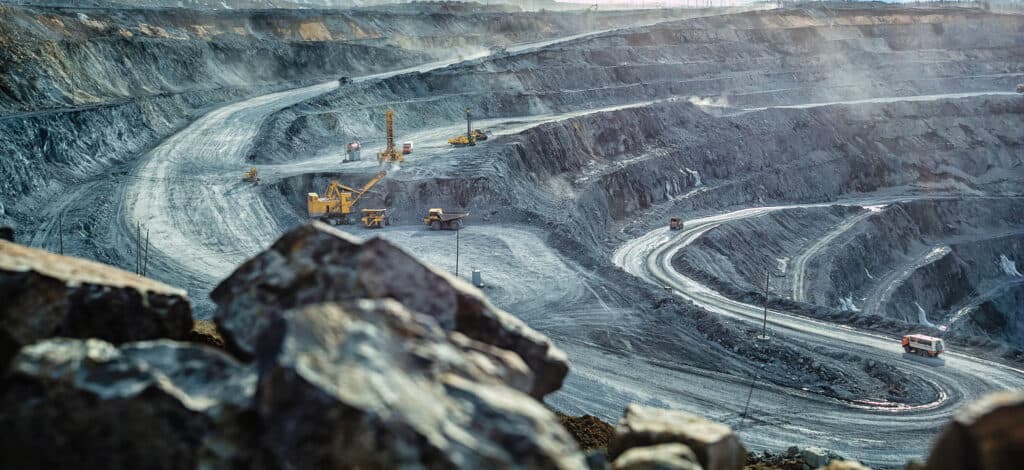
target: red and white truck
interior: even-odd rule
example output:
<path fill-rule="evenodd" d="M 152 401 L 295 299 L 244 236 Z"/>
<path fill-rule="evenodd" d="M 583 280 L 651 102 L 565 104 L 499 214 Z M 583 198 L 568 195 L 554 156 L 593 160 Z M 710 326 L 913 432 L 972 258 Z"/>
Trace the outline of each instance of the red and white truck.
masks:
<path fill-rule="evenodd" d="M 942 339 L 920 334 L 903 335 L 902 344 L 905 352 L 923 355 L 931 357 L 935 357 L 944 352 L 944 343 Z"/>

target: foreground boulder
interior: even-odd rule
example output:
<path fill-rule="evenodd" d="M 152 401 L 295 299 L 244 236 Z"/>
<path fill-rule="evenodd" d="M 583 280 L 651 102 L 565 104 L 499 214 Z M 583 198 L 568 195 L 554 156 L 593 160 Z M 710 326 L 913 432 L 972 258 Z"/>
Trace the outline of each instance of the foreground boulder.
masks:
<path fill-rule="evenodd" d="M 192 327 L 191 310 L 185 291 L 99 263 L 55 254 L 0 240 L 0 313 L 0 366 L 15 355 L 20 347 L 49 337 L 100 338 L 116 344 L 158 338 L 184 339 Z"/>
<path fill-rule="evenodd" d="M 514 354 L 511 361 L 453 343 L 432 317 L 411 313 L 397 302 L 361 300 L 342 305 L 326 304 L 309 306 L 278 315 L 257 342 L 256 356 L 260 371 L 257 399 L 257 410 L 265 428 L 265 444 L 286 468 L 399 468 L 413 466 L 433 468 L 584 468 L 584 460 L 575 443 L 551 412 L 529 396 L 504 385 L 518 375 L 521 362 Z"/>
<path fill-rule="evenodd" d="M 364 242 L 319 222 L 314 222 L 295 229 L 281 237 L 271 248 L 245 263 L 212 292 L 211 296 L 218 306 L 214 317 L 231 350 L 245 359 L 254 355 L 258 337 L 281 311 L 324 302 L 393 298 L 410 310 L 431 316 L 445 331 L 457 331 L 476 341 L 514 352 L 522 358 L 535 376 L 530 394 L 538 398 L 559 388 L 569 368 L 565 353 L 552 345 L 548 339 L 508 313 L 494 307 L 478 290 L 461 280 L 430 268 L 399 248 L 378 237 Z"/>
<path fill-rule="evenodd" d="M 256 374 L 225 354 L 206 347 L 164 340 L 128 344 L 119 348 L 100 340 L 50 339 L 26 347 L 12 360 L 0 399 L 0 428 L 5 432 L 0 442 L 0 451 L 6 468 L 142 468 L 155 469 L 252 467 L 256 459 L 251 451 L 260 448 L 245 409 L 250 405 L 255 390 Z"/>
<path fill-rule="evenodd" d="M 697 462 L 697 458 L 693 451 L 685 445 L 678 443 L 669 443 L 651 446 L 630 448 L 613 461 L 612 470 L 701 470 L 701 466 Z"/>
<path fill-rule="evenodd" d="M 930 470 L 956 469 L 961 470 L 987 470 L 1019 468 L 1024 464 L 1024 402 L 1024 391 L 1009 391 L 994 393 L 964 407 L 955 414 L 952 422 L 947 425 L 937 439 L 927 460 L 926 468 Z"/>
<path fill-rule="evenodd" d="M 609 458 L 614 461 L 622 454 L 631 448 L 651 446 L 668 443 L 680 443 L 686 445 L 695 453 L 700 464 L 705 470 L 741 470 L 746 460 L 746 452 L 738 438 L 729 427 L 683 411 L 658 409 L 633 405 L 629 405 L 626 410 L 616 429 L 609 447 Z"/>

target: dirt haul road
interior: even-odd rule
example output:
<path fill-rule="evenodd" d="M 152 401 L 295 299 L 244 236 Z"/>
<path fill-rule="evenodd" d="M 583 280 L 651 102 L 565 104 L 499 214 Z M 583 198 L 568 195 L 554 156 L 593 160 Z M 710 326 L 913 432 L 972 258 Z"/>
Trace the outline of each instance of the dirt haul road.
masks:
<path fill-rule="evenodd" d="M 773 440 L 783 438 L 781 430 L 806 436 L 818 436 L 819 444 L 877 465 L 897 465 L 907 459 L 923 456 L 936 432 L 947 422 L 958 407 L 991 391 L 1024 387 L 1024 371 L 951 351 L 939 359 L 926 359 L 904 353 L 897 339 L 773 310 L 768 310 L 768 336 L 776 335 L 775 341 L 785 341 L 792 338 L 829 347 L 839 346 L 859 356 L 891 364 L 940 389 L 939 400 L 916 406 L 854 401 L 844 402 L 819 398 L 796 390 L 787 390 L 757 385 L 752 406 L 755 422 L 760 415 L 769 417 L 756 431 L 743 437 L 756 445 L 771 444 Z M 656 229 L 623 245 L 614 255 L 613 261 L 628 272 L 660 287 L 671 288 L 675 294 L 708 311 L 741 321 L 761 325 L 764 313 L 763 307 L 732 300 L 676 270 L 671 262 L 678 252 L 718 225 L 745 218 L 761 216 L 773 211 L 822 205 L 798 205 L 750 208 L 687 221 L 683 231 L 671 232 L 666 228 Z M 871 206 L 906 198 L 888 200 L 873 198 L 842 202 L 849 205 Z M 735 379 L 720 392 L 739 393 Z M 715 402 L 721 398 L 703 394 L 702 402 Z M 614 379 L 621 382 L 631 379 L 628 374 Z M 799 418 L 788 421 L 785 417 L 799 414 Z M 698 412 L 707 405 L 698 400 Z M 798 430 L 789 428 L 799 422 Z"/>

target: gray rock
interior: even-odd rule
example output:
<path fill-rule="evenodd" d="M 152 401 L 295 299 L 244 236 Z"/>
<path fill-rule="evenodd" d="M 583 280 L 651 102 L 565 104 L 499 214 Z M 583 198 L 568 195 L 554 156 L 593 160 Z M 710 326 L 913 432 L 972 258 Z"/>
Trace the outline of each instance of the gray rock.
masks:
<path fill-rule="evenodd" d="M 508 313 L 494 307 L 479 290 L 459 279 L 428 267 L 401 249 L 378 237 L 363 242 L 317 221 L 295 229 L 284 235 L 270 248 L 241 266 L 212 292 L 211 296 L 218 306 L 214 316 L 229 346 L 242 357 L 252 357 L 256 339 L 278 313 L 287 309 L 325 302 L 391 298 L 397 300 L 410 310 L 431 316 L 445 331 L 457 331 L 474 340 L 514 352 L 528 365 L 534 377 L 530 393 L 538 398 L 559 388 L 569 368 L 565 353 L 554 347 L 548 339 Z"/>
<path fill-rule="evenodd" d="M 631 448 L 649 446 L 666 443 L 681 443 L 689 447 L 696 455 L 701 466 L 709 470 L 740 470 L 746 461 L 746 452 L 738 438 L 729 427 L 680 410 L 669 410 L 644 407 L 635 404 L 628 406 L 616 429 L 608 450 L 610 458 L 614 459 Z"/>
<path fill-rule="evenodd" d="M 99 263 L 55 254 L 0 240 L 0 299 L 5 299 L 0 304 L 0 364 L 5 364 L 22 346 L 50 337 L 99 338 L 117 344 L 126 342 L 161 338 L 184 339 L 192 327 L 191 310 L 185 291 Z"/>
<path fill-rule="evenodd" d="M 585 468 L 579 448 L 550 411 L 529 396 L 504 385 L 510 374 L 505 364 L 452 343 L 433 317 L 412 313 L 393 300 L 362 300 L 348 303 L 312 305 L 286 312 L 272 320 L 273 325 L 260 337 L 256 353 L 260 374 L 256 405 L 266 431 L 265 443 L 284 466 L 294 468 L 394 468 L 412 466 L 439 468 Z"/>
<path fill-rule="evenodd" d="M 817 470 L 870 470 L 870 468 L 856 461 L 834 460 L 826 466 L 822 466 Z"/>
<path fill-rule="evenodd" d="M 676 443 L 668 443 L 651 446 L 631 448 L 622 453 L 612 464 L 613 470 L 702 470 L 694 452 L 684 444 Z"/>
<path fill-rule="evenodd" d="M 830 460 L 830 454 L 828 450 L 813 446 L 802 449 L 801 456 L 805 463 L 812 468 L 817 468 L 828 464 Z"/>
<path fill-rule="evenodd" d="M 152 469 L 260 467 L 252 449 L 259 449 L 256 432 L 245 409 L 251 405 L 256 383 L 256 371 L 241 365 L 224 353 L 201 346 L 164 340 L 126 344 L 120 350 L 108 342 L 95 340 L 48 339 L 23 348 L 11 362 L 0 400 L 0 426 L 5 432 L 0 447 L 7 468 L 147 468 Z"/>
<path fill-rule="evenodd" d="M 1017 390 L 993 393 L 960 409 L 954 416 L 953 421 L 945 427 L 935 442 L 926 464 L 928 470 L 960 469 L 965 470 L 987 470 L 1019 468 L 1024 459 L 1024 433 L 1021 432 L 1024 421 L 1024 391 Z"/>

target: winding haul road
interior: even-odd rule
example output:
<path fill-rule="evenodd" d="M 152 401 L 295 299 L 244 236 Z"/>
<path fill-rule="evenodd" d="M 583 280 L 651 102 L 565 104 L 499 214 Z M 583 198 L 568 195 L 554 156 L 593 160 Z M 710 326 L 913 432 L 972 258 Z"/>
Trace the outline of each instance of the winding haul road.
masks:
<path fill-rule="evenodd" d="M 759 396 L 759 401 L 777 399 L 793 408 L 788 414 L 798 414 L 808 434 L 820 434 L 823 441 L 833 441 L 833 449 L 872 463 L 889 465 L 926 454 L 931 436 L 947 422 L 959 406 L 992 391 L 1024 387 L 1024 371 L 1015 368 L 949 351 L 942 360 L 921 358 L 904 354 L 897 338 L 861 331 L 848 327 L 772 310 L 768 311 L 769 336 L 783 334 L 782 340 L 797 338 L 804 342 L 843 348 L 864 357 L 886 362 L 927 382 L 940 391 L 939 398 L 931 403 L 915 406 L 903 406 L 888 403 L 836 402 L 822 411 L 820 399 L 790 390 L 794 397 Z M 678 252 L 720 224 L 791 208 L 821 206 L 821 204 L 749 208 L 687 221 L 684 230 L 672 232 L 665 228 L 659 228 L 627 243 L 614 253 L 613 262 L 628 272 L 655 285 L 669 287 L 679 296 L 708 311 L 736 320 L 760 325 L 764 314 L 763 307 L 732 300 L 676 270 L 671 263 Z M 842 202 L 851 205 L 869 206 L 895 201 L 874 198 Z M 759 428 L 754 436 L 744 436 L 745 440 L 773 439 Z M 845 423 L 837 430 L 836 422 Z"/>
<path fill-rule="evenodd" d="M 792 277 L 792 299 L 803 303 L 806 299 L 806 291 L 805 282 L 808 262 L 822 250 L 851 228 L 871 215 L 872 211 L 866 211 L 848 218 L 841 223 L 831 231 L 824 236 L 815 241 L 808 249 L 804 251 L 794 259 L 794 267 Z"/>

